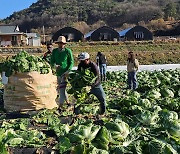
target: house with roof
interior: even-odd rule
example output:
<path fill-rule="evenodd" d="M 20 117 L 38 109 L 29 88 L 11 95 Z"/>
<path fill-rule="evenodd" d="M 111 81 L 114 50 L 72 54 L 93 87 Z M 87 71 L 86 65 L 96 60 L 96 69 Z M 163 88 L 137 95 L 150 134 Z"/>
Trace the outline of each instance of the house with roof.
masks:
<path fill-rule="evenodd" d="M 163 36 L 164 37 L 168 36 L 169 39 L 176 38 L 180 37 L 180 22 L 179 20 L 179 24 L 178 24 L 174 27 L 172 29 L 166 30 L 159 30 L 155 31 L 154 36 L 158 36 L 159 37 Z"/>
<path fill-rule="evenodd" d="M 106 26 L 103 26 L 101 27 L 86 34 L 85 33 L 85 38 L 86 40 L 97 41 L 110 41 L 119 40 L 119 33 L 117 31 L 110 27 Z"/>
<path fill-rule="evenodd" d="M 21 33 L 18 26 L 1 25 L 0 26 L 0 46 L 4 47 L 5 45 L 5 47 L 8 46 L 19 46 L 23 44 L 23 43 L 26 39 L 26 35 L 22 32 Z"/>
<path fill-rule="evenodd" d="M 27 38 L 26 38 L 27 40 L 26 44 L 29 46 L 40 46 L 41 44 L 41 39 L 39 34 L 35 33 L 26 33 Z"/>
<path fill-rule="evenodd" d="M 84 37 L 84 34 L 78 30 L 72 27 L 65 27 L 59 30 L 53 35 L 52 39 L 53 41 L 57 41 L 59 36 L 65 36 L 68 43 L 69 42 L 76 42 L 83 41 Z"/>
<path fill-rule="evenodd" d="M 142 26 L 134 26 L 136 27 L 128 28 L 118 32 L 120 37 L 120 40 L 131 41 L 136 41 L 149 40 L 153 40 L 153 35 L 151 31 L 150 31 L 146 28 Z"/>

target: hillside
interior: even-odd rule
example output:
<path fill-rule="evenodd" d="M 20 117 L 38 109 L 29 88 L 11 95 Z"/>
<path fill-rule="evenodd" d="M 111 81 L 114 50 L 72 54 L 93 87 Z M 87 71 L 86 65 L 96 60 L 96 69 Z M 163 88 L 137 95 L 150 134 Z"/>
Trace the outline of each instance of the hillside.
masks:
<path fill-rule="evenodd" d="M 75 27 L 79 29 L 83 32 L 87 32 L 92 29 L 99 26 L 103 25 L 107 25 L 115 28 L 119 28 L 125 25 L 143 23 L 145 24 L 152 20 L 161 19 L 165 20 L 170 17 L 176 20 L 180 20 L 180 0 L 65 0 L 38 0 L 37 2 L 32 4 L 29 8 L 18 12 L 16 12 L 7 18 L 1 21 L 2 24 L 16 24 L 20 26 L 21 31 L 36 31 L 40 32 L 40 28 L 41 30 L 44 25 L 47 34 L 52 33 L 65 26 L 71 26 Z"/>

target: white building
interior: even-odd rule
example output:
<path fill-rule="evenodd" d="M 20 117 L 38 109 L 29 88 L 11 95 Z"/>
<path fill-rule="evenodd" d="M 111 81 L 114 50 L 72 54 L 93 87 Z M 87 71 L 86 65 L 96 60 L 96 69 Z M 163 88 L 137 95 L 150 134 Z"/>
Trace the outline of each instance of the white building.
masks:
<path fill-rule="evenodd" d="M 41 40 L 40 36 L 36 33 L 26 33 L 27 37 L 27 45 L 32 46 L 40 46 L 41 44 Z"/>

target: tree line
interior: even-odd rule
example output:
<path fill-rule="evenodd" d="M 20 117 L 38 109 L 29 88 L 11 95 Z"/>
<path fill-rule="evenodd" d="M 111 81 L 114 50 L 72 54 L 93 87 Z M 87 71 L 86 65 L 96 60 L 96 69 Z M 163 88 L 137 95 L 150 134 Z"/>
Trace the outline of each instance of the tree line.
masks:
<path fill-rule="evenodd" d="M 18 12 L 15 12 L 10 16 L 0 21 L 3 24 L 16 24 L 20 26 L 21 31 L 28 32 L 41 32 L 42 27 L 44 26 L 47 34 L 51 34 L 57 31 L 57 30 L 66 26 L 71 26 L 75 27 L 83 32 L 87 32 L 95 27 L 102 25 L 106 25 L 114 28 L 118 28 L 122 27 L 126 24 L 127 25 L 143 23 L 146 24 L 152 21 L 161 19 L 164 20 L 172 19 L 175 20 L 180 20 L 180 0 L 65 0 L 39 0 L 35 3 L 34 3 L 28 8 Z M 162 26 L 161 28 L 166 28 Z"/>

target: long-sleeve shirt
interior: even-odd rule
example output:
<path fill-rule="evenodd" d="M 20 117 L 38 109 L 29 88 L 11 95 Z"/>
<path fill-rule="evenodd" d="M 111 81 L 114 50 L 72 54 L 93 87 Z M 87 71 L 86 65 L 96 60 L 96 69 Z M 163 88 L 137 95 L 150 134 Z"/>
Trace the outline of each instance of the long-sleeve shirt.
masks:
<path fill-rule="evenodd" d="M 88 63 L 87 65 L 81 62 L 78 66 L 78 70 L 81 70 L 82 68 L 85 69 L 89 68 L 90 70 L 91 71 L 92 71 L 95 76 L 96 77 L 97 77 L 96 81 L 95 82 L 92 86 L 93 87 L 95 87 L 99 85 L 101 81 L 100 79 L 98 65 L 97 67 L 96 63 L 90 61 L 89 65 Z"/>
<path fill-rule="evenodd" d="M 106 56 L 103 54 L 99 54 L 101 55 L 97 55 L 96 60 L 98 65 L 107 64 Z"/>
<path fill-rule="evenodd" d="M 137 59 L 135 59 L 134 62 L 128 61 L 127 62 L 127 71 L 130 72 L 137 71 L 139 67 L 139 63 Z"/>
<path fill-rule="evenodd" d="M 49 63 L 50 63 L 51 53 L 52 52 L 48 51 L 43 55 L 43 58 L 42 59 L 48 62 Z"/>
<path fill-rule="evenodd" d="M 56 65 L 60 65 L 60 66 L 56 71 L 57 76 L 60 76 L 66 72 L 71 70 L 74 64 L 74 59 L 72 53 L 72 52 L 69 48 L 65 48 L 61 49 L 57 48 L 53 50 L 51 55 L 51 59 L 50 63 L 53 68 L 55 64 Z"/>

